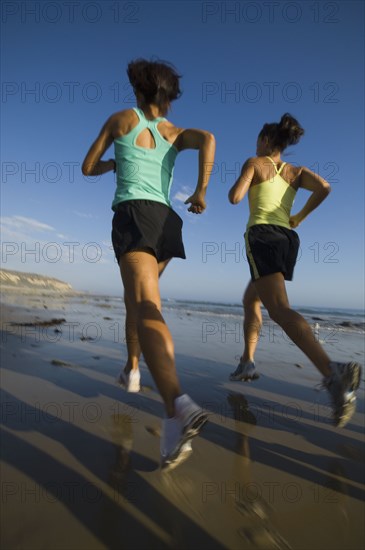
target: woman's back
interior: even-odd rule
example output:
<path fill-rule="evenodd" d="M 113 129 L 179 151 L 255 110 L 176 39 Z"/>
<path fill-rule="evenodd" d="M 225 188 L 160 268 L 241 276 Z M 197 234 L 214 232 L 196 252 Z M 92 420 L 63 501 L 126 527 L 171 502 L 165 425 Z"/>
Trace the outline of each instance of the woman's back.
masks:
<path fill-rule="evenodd" d="M 296 167 L 288 163 L 281 160 L 277 164 L 269 157 L 263 156 L 259 156 L 251 159 L 255 169 L 254 175 L 250 187 L 252 187 L 261 183 L 273 179 L 276 174 L 276 172 L 281 170 L 280 175 L 287 183 L 289 185 L 293 186 L 296 191 L 298 187 L 298 177 L 302 169 L 301 167 Z"/>
<path fill-rule="evenodd" d="M 125 135 L 132 131 L 138 124 L 140 119 L 134 108 L 116 112 L 112 117 L 113 121 L 113 132 L 114 140 Z M 142 111 L 147 121 L 148 120 L 159 120 L 158 126 L 158 130 L 164 139 L 170 143 L 174 143 L 175 140 L 179 131 L 173 124 L 164 117 L 150 118 L 147 114 Z M 150 148 L 154 148 L 154 143 L 151 137 L 142 132 L 137 140 L 137 144 L 143 147 Z"/>
<path fill-rule="evenodd" d="M 248 194 L 250 210 L 250 217 L 246 228 L 259 224 L 269 224 L 278 225 L 283 227 L 290 228 L 289 220 L 290 213 L 298 186 L 298 179 L 301 169 L 281 161 L 276 163 L 269 157 L 257 157 L 249 161 L 254 166 L 254 173 Z"/>
<path fill-rule="evenodd" d="M 163 133 L 170 136 L 166 130 L 171 126 L 163 116 L 151 119 L 147 118 L 143 110 L 139 108 L 135 108 L 115 115 L 115 131 L 114 144 L 117 169 L 117 187 L 112 205 L 113 210 L 119 203 L 130 200 L 154 200 L 170 206 L 169 196 L 172 180 L 175 161 L 178 151 L 174 145 L 164 137 Z"/>

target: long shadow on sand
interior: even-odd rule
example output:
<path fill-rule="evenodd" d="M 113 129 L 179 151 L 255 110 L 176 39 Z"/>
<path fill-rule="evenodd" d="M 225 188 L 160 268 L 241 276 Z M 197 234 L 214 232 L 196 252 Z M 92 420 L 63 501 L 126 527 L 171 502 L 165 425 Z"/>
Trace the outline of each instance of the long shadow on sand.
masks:
<path fill-rule="evenodd" d="M 49 413 L 40 416 L 39 408 L 33 407 L 7 392 L 3 392 L 1 399 L 3 407 L 3 420 L 6 430 L 2 430 L 2 461 L 23 472 L 41 486 L 49 501 L 51 495 L 65 505 L 75 517 L 109 548 L 120 548 L 122 540 L 128 547 L 143 548 L 166 548 L 171 547 L 151 531 L 149 527 L 129 513 L 124 504 L 126 500 L 169 535 L 173 541 L 176 532 L 183 533 L 187 540 L 196 542 L 199 546 L 218 549 L 222 547 L 212 536 L 194 522 L 140 476 L 136 469 L 147 471 L 156 470 L 157 465 L 145 457 L 133 451 L 129 453 L 134 468 L 126 468 L 120 463 L 121 449 L 119 443 L 111 443 Z M 36 431 L 61 444 L 95 475 L 110 486 L 113 491 L 113 499 L 95 486 L 90 490 L 91 483 L 83 476 L 43 451 L 15 436 L 14 432 Z M 14 489 L 14 481 L 4 480 Z M 34 496 L 30 495 L 28 501 L 32 504 Z"/>
<path fill-rule="evenodd" d="M 72 469 L 9 432 L 2 430 L 1 438 L 4 451 L 2 460 L 21 471 L 37 483 L 40 487 L 39 491 L 32 485 L 28 488 L 21 487 L 11 479 L 3 479 L 3 483 L 8 485 L 9 492 L 3 500 L 3 506 L 14 497 L 24 505 L 31 505 L 43 499 L 47 502 L 58 500 L 102 543 L 109 548 L 120 548 L 120 540 L 126 540 L 128 532 L 135 534 L 141 546 L 147 544 L 157 548 L 168 548 L 149 528 L 138 521 L 122 506 L 118 506 L 114 500 L 98 489 L 92 486 L 91 482 Z M 14 541 L 3 541 L 7 547 L 11 547 Z M 52 520 L 57 524 L 57 516 Z M 21 495 L 21 491 L 26 494 Z"/>
<path fill-rule="evenodd" d="M 301 419 L 313 420 L 313 414 L 303 410 L 298 418 L 298 409 L 295 405 L 296 384 L 286 383 L 284 394 L 289 393 L 292 385 L 291 401 L 286 405 L 285 416 L 277 408 L 277 403 L 266 399 L 262 401 L 257 397 L 250 397 L 250 406 L 258 417 L 258 423 L 272 430 L 282 430 L 296 433 L 313 444 L 337 455 L 340 447 L 346 448 L 354 443 L 350 430 L 336 432 L 328 425 L 328 418 L 319 415 L 315 426 L 302 423 Z M 25 362 L 18 361 L 17 370 L 25 374 L 42 378 L 83 397 L 90 398 L 103 395 L 118 402 L 127 403 L 129 408 L 151 413 L 161 418 L 163 410 L 161 402 L 150 398 L 147 394 L 127 395 L 114 385 L 93 379 L 86 373 L 76 368 L 56 368 L 40 355 L 38 365 L 30 371 Z M 323 484 L 323 474 L 317 473 L 315 469 L 326 470 L 326 459 L 320 455 L 302 452 L 283 445 L 270 443 L 251 437 L 252 457 L 259 462 L 271 466 L 275 457 L 275 467 L 285 472 L 291 473 L 313 483 Z M 217 364 L 211 361 L 203 360 L 202 367 L 201 380 L 205 380 L 196 391 L 190 383 L 189 392 L 200 403 L 223 418 L 231 417 L 226 405 L 227 390 L 209 374 L 209 368 L 217 369 Z M 103 445 L 98 453 L 99 459 L 90 458 L 86 449 L 97 448 L 95 441 L 88 441 L 87 445 L 80 444 L 80 440 L 89 435 L 75 434 L 73 429 L 69 428 L 70 433 L 65 444 L 93 473 L 100 476 L 103 465 Z M 236 432 L 223 425 L 210 422 L 202 433 L 202 437 L 224 448 L 235 452 L 234 439 Z M 362 476 L 356 463 L 352 460 L 351 453 L 343 459 L 344 471 L 350 472 L 349 479 L 362 483 Z M 181 367 L 180 372 L 183 382 L 186 375 L 199 378 L 199 374 L 187 370 Z M 350 494 L 356 498 L 363 498 L 363 491 L 353 487 L 349 487 Z M 177 365 L 188 364 L 188 358 L 180 354 L 177 358 Z M 50 430 L 46 430 L 46 436 L 55 437 L 55 426 Z M 141 469 L 148 471 L 152 467 L 140 460 Z M 87 356 L 82 363 L 84 368 L 89 361 Z M 264 416 L 269 411 L 273 411 L 271 415 Z M 102 365 L 96 368 L 102 372 Z M 62 349 L 58 352 L 62 358 Z"/>

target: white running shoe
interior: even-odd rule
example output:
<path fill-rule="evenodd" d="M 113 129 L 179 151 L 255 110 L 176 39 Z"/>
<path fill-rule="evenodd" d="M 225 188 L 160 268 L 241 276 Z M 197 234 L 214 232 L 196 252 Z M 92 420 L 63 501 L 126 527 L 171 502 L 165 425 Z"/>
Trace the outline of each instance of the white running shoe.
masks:
<path fill-rule="evenodd" d="M 140 373 L 139 369 L 132 369 L 127 375 L 123 370 L 117 379 L 117 383 L 124 385 L 126 391 L 132 393 L 138 393 L 140 390 Z"/>
<path fill-rule="evenodd" d="M 255 368 L 255 363 L 252 361 L 247 361 L 243 363 L 240 362 L 234 372 L 230 374 L 230 381 L 247 381 L 254 380 L 259 378 L 259 374 L 257 372 Z"/>
<path fill-rule="evenodd" d="M 343 363 L 331 362 L 329 366 L 333 372 L 330 377 L 324 379 L 323 383 L 329 392 L 331 396 L 333 408 L 333 420 L 336 427 L 344 427 L 353 415 L 356 409 L 356 401 L 355 390 L 360 386 L 361 370 L 361 365 L 355 362 Z"/>
<path fill-rule="evenodd" d="M 160 447 L 161 453 L 161 466 L 163 470 L 171 469 L 175 467 L 186 459 L 192 453 L 191 439 L 199 434 L 200 431 L 206 422 L 208 414 L 195 403 L 188 395 L 185 394 L 175 399 L 175 417 L 164 419 L 163 422 Z"/>

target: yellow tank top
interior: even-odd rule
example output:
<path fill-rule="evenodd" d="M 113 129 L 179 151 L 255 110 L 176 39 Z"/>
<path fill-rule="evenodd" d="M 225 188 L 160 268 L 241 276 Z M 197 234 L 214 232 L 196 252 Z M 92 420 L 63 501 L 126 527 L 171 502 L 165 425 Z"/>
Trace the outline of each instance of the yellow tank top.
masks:
<path fill-rule="evenodd" d="M 289 220 L 291 210 L 294 200 L 297 191 L 283 179 L 280 174 L 286 163 L 282 164 L 278 171 L 276 165 L 270 157 L 266 157 L 273 163 L 276 173 L 273 179 L 264 181 L 259 184 L 250 187 L 248 195 L 250 212 L 249 220 L 247 225 L 247 229 L 253 225 L 262 224 L 272 224 L 290 228 Z"/>

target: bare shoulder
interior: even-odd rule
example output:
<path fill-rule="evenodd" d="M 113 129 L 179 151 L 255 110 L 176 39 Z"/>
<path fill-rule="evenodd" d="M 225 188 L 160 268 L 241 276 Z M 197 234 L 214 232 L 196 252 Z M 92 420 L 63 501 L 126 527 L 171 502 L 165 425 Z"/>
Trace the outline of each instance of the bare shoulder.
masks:
<path fill-rule="evenodd" d="M 308 168 L 303 166 L 298 177 L 299 186 L 312 191 L 316 189 L 325 189 L 329 192 L 331 188 L 329 183 L 323 178 L 318 174 L 314 172 Z"/>
<path fill-rule="evenodd" d="M 260 177 L 262 176 L 262 172 L 265 168 L 267 165 L 267 159 L 264 158 L 266 157 L 257 156 L 253 156 L 255 157 L 249 157 L 245 162 L 243 166 L 245 168 L 252 168 L 255 170 L 255 174 L 259 176 Z"/>
<path fill-rule="evenodd" d="M 304 167 L 302 166 L 297 166 L 287 162 L 286 165 L 286 166 L 288 170 L 293 176 L 298 177 L 302 171 Z"/>
<path fill-rule="evenodd" d="M 256 157 L 252 157 L 248 158 L 246 162 L 248 162 L 258 168 L 262 168 L 265 167 L 270 166 L 273 164 L 266 158 L 268 157 L 258 156 L 254 156 Z"/>
<path fill-rule="evenodd" d="M 245 172 L 250 171 L 252 175 L 253 173 L 254 175 L 256 168 L 257 170 L 257 157 L 250 157 L 246 159 L 242 165 L 241 171 L 241 175 Z"/>
<path fill-rule="evenodd" d="M 184 129 L 176 127 L 172 122 L 165 119 L 158 124 L 158 129 L 160 133 L 163 137 L 165 139 L 171 143 L 174 143 L 177 139 L 180 134 L 184 131 Z"/>
<path fill-rule="evenodd" d="M 113 113 L 109 118 L 110 121 L 126 120 L 136 118 L 138 118 L 133 108 L 129 109 L 126 109 Z"/>
<path fill-rule="evenodd" d="M 159 124 L 159 126 L 168 128 L 173 129 L 179 129 L 170 121 L 166 119 L 163 119 Z"/>
<path fill-rule="evenodd" d="M 286 163 L 283 170 L 283 176 L 286 181 L 295 188 L 298 189 L 300 186 L 300 176 L 302 172 L 303 168 L 302 166 L 296 166 L 290 163 L 286 162 Z"/>
<path fill-rule="evenodd" d="M 175 146 L 178 151 L 182 151 L 186 149 L 199 149 L 203 140 L 214 140 L 214 135 L 210 132 L 205 130 L 194 128 L 184 128 L 178 127 L 169 121 L 165 120 L 159 123 L 158 128 L 159 132 L 164 138 Z"/>
<path fill-rule="evenodd" d="M 129 133 L 138 122 L 138 117 L 134 109 L 125 109 L 112 114 L 108 120 L 110 127 L 111 132 L 114 138 L 116 138 Z"/>

